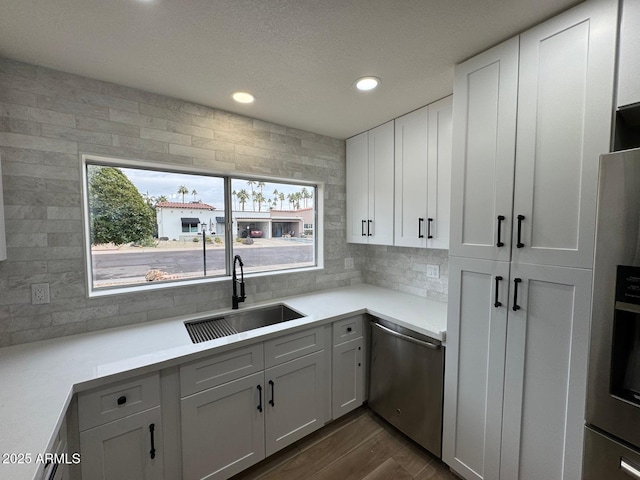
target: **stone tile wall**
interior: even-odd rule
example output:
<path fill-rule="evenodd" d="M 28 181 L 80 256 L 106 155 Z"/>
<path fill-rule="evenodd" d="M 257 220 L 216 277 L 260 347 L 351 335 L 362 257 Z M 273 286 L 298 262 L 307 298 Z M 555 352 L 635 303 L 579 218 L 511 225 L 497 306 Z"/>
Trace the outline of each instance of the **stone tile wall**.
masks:
<path fill-rule="evenodd" d="M 8 259 L 0 264 L 0 347 L 230 306 L 231 284 L 226 282 L 96 298 L 87 298 L 83 246 L 80 154 L 86 153 L 175 165 L 199 166 L 221 171 L 325 182 L 324 209 L 325 270 L 274 275 L 250 279 L 247 283 L 248 303 L 362 282 L 361 269 L 344 270 L 344 257 L 362 258 L 363 247 L 345 243 L 345 141 L 293 129 L 126 87 L 0 58 L 0 158 L 2 163 Z M 50 283 L 51 304 L 31 306 L 30 285 L 34 283 Z"/>
<path fill-rule="evenodd" d="M 359 266 L 363 269 L 364 282 L 440 301 L 446 302 L 448 289 L 448 250 L 440 250 L 384 246 L 371 246 L 367 245 L 359 262 Z M 426 274 L 428 264 L 440 266 L 440 279 L 428 278 Z"/>
<path fill-rule="evenodd" d="M 86 153 L 172 165 L 200 166 L 220 171 L 324 182 L 325 270 L 318 272 L 299 272 L 254 278 L 247 282 L 247 303 L 358 283 L 362 281 L 446 302 L 448 268 L 446 251 L 355 245 L 345 243 L 345 141 L 310 133 L 134 89 L 0 58 L 0 159 L 2 163 L 8 259 L 0 264 L 0 347 L 209 310 L 230 307 L 230 281 L 143 293 L 87 298 L 83 240 L 80 155 Z M 32 306 L 30 286 L 34 283 L 50 283 L 51 304 Z M 441 264 L 440 280 L 426 279 L 426 264 Z M 355 257 L 356 269 L 344 270 L 344 257 Z"/>

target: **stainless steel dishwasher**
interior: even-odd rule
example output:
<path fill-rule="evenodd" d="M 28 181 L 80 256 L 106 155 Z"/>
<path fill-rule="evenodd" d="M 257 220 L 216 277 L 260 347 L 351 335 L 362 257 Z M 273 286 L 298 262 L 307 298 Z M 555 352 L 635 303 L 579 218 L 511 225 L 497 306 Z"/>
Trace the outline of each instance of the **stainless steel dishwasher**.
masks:
<path fill-rule="evenodd" d="M 439 341 L 378 318 L 372 318 L 371 323 L 371 351 L 369 407 L 413 440 L 435 455 L 441 457 L 444 358 L 444 348 Z"/>

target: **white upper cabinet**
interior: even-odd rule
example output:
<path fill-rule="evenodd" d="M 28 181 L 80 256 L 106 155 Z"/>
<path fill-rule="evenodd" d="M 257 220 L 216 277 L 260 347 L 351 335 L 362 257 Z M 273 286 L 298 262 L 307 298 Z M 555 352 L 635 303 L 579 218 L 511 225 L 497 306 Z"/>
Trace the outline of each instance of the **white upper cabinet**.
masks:
<path fill-rule="evenodd" d="M 451 216 L 455 221 L 451 223 L 450 255 L 510 261 L 510 237 L 513 220 L 511 215 L 512 207 L 518 80 L 518 38 L 513 38 L 457 66 L 454 74 L 453 138 Z"/>
<path fill-rule="evenodd" d="M 368 131 L 346 140 L 346 156 L 347 160 L 346 164 L 347 220 L 347 241 L 351 243 L 367 243 L 366 230 L 366 222 L 368 218 L 368 172 L 369 168 L 368 145 Z"/>
<path fill-rule="evenodd" d="M 347 140 L 347 241 L 353 243 L 365 243 L 387 245 L 393 245 L 393 215 L 394 133 L 393 120 Z"/>
<path fill-rule="evenodd" d="M 609 151 L 612 118 L 616 35 L 616 3 L 612 0 L 597 0 L 582 4 L 524 33 L 518 38 L 512 39 L 457 66 L 454 87 L 454 137 L 452 199 L 451 255 L 518 262 L 588 268 L 592 267 L 598 163 L 599 155 Z"/>
<path fill-rule="evenodd" d="M 520 35 L 520 59 L 514 205 L 513 212 L 513 260 L 518 262 L 588 268 L 592 268 L 593 256 L 599 155 L 609 151 L 613 102 L 616 37 L 616 10 L 611 1 L 587 2 Z"/>
<path fill-rule="evenodd" d="M 397 246 L 420 247 L 447 249 L 449 245 L 449 218 L 452 130 L 452 97 L 448 97 L 395 120 L 395 238 L 393 243 Z"/>
<path fill-rule="evenodd" d="M 420 109 L 398 118 L 395 122 L 395 246 L 422 247 L 426 244 L 426 230 L 428 199 L 427 185 L 428 177 L 428 110 L 426 106 Z"/>
<path fill-rule="evenodd" d="M 640 27 L 640 3 L 636 0 L 624 0 L 622 3 L 622 8 L 618 65 L 618 77 L 617 106 L 622 107 L 634 104 L 640 102 Z"/>

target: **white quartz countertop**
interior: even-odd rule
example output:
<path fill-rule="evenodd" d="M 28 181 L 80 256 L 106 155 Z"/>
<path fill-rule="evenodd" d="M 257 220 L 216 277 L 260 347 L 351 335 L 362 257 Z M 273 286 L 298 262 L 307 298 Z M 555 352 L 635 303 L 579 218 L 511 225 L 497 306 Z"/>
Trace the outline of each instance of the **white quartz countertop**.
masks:
<path fill-rule="evenodd" d="M 283 303 L 307 316 L 300 319 L 281 323 L 198 344 L 192 343 L 183 324 L 187 320 L 205 318 L 227 312 L 223 310 L 123 327 L 4 348 L 0 348 L 0 479 L 34 479 L 44 466 L 36 463 L 37 455 L 45 453 L 64 418 L 73 393 L 105 384 L 118 379 L 177 365 L 191 359 L 267 339 L 287 331 L 298 330 L 312 325 L 330 322 L 356 314 L 368 313 L 445 342 L 447 304 L 379 287 L 364 284 L 344 288 L 285 298 L 240 309 L 247 310 L 274 303 Z M 31 454 L 30 464 L 16 464 L 9 454 Z"/>

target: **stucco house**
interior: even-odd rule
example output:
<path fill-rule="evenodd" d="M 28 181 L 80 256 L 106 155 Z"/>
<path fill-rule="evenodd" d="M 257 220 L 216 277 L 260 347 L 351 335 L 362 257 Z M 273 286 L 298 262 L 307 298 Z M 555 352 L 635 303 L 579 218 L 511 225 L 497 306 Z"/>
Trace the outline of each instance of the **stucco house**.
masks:
<path fill-rule="evenodd" d="M 179 240 L 188 241 L 202 233 L 202 224 L 206 224 L 207 233 L 217 232 L 217 220 L 222 220 L 221 231 L 223 234 L 224 217 L 224 213 L 220 212 L 222 216 L 217 218 L 215 215 L 216 207 L 204 203 L 196 202 L 183 203 L 179 202 L 158 202 L 156 205 L 156 214 L 159 238 L 167 237 L 170 240 Z"/>

